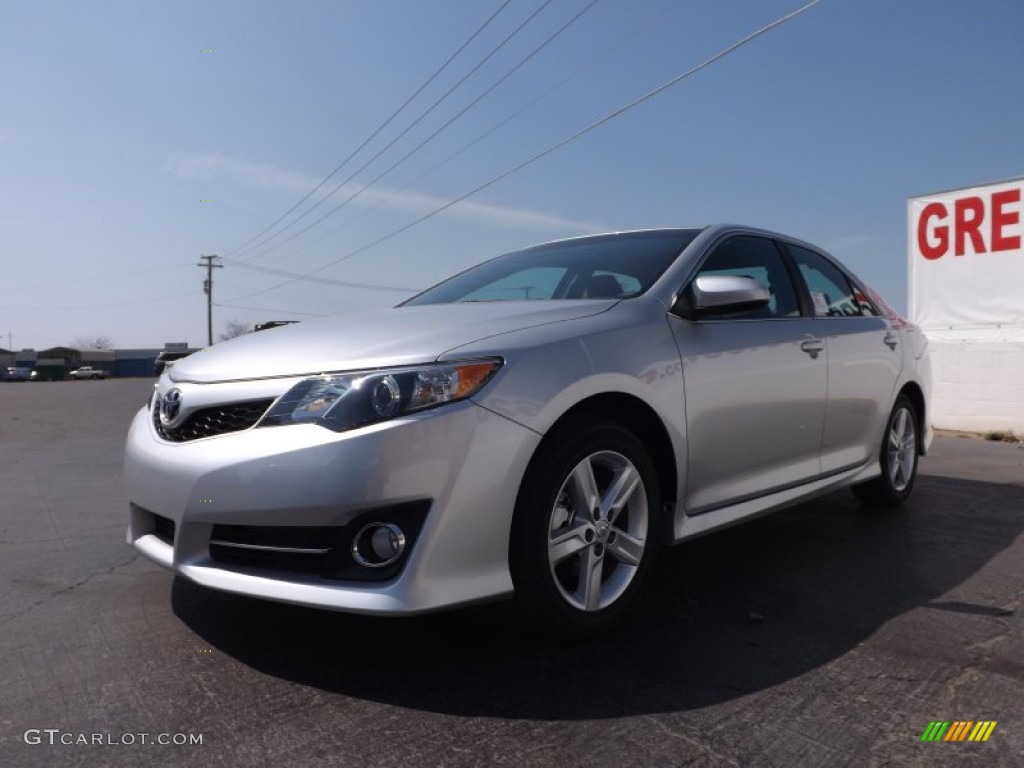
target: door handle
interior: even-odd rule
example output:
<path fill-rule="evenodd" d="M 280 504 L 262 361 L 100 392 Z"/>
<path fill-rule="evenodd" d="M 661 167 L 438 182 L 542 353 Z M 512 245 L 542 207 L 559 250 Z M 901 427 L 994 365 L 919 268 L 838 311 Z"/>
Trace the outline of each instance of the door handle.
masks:
<path fill-rule="evenodd" d="M 809 354 L 814 359 L 816 359 L 819 353 L 824 350 L 824 341 L 818 338 L 808 336 L 800 345 L 801 350 Z"/>
<path fill-rule="evenodd" d="M 890 349 L 895 350 L 898 343 L 898 339 L 897 335 L 891 332 L 887 332 L 883 339 L 883 343 L 887 345 Z"/>

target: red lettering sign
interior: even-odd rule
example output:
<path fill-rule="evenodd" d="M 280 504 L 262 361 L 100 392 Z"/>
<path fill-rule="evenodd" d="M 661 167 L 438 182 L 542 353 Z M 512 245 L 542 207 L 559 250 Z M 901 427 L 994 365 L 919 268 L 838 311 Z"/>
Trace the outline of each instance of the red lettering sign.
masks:
<path fill-rule="evenodd" d="M 942 203 L 934 202 L 925 206 L 918 220 L 917 237 L 919 250 L 925 258 L 931 260 L 938 259 L 946 253 L 949 245 L 948 227 L 943 224 L 937 224 L 931 232 L 936 239 L 934 246 L 929 238 L 929 222 L 933 217 L 943 221 L 947 215 L 947 209 Z"/>
<path fill-rule="evenodd" d="M 1006 230 L 1021 223 L 1021 188 L 1015 188 L 991 194 L 988 199 L 978 196 L 963 197 L 952 201 L 952 223 L 949 222 L 950 212 L 946 204 L 937 201 L 926 204 L 918 217 L 916 232 L 918 250 L 926 260 L 937 260 L 949 252 L 951 240 L 955 256 L 966 255 L 968 240 L 973 253 L 980 254 L 991 252 L 1021 250 L 1022 239 L 1020 234 L 1009 234 Z"/>
<path fill-rule="evenodd" d="M 962 256 L 965 252 L 965 242 L 968 235 L 975 253 L 983 253 L 987 251 L 980 229 L 985 216 L 985 206 L 983 200 L 979 197 L 969 197 L 957 200 L 954 204 L 955 218 L 954 224 L 955 232 L 955 255 Z"/>
<path fill-rule="evenodd" d="M 1021 202 L 1021 188 L 1002 191 L 992 195 L 992 230 L 991 243 L 993 252 L 1011 250 L 1017 250 L 1021 248 L 1021 235 L 1007 236 L 1002 232 L 1005 227 L 1020 223 L 1020 210 L 1006 211 L 1003 206 Z"/>

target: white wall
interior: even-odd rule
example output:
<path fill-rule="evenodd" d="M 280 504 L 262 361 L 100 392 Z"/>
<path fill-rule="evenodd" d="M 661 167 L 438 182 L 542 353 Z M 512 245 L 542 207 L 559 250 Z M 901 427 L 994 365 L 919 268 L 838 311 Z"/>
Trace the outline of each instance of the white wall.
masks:
<path fill-rule="evenodd" d="M 932 415 L 931 422 L 937 428 L 974 431 L 1011 430 L 1019 436 L 1024 436 L 1024 342 L 942 338 L 928 333 L 933 372 Z"/>

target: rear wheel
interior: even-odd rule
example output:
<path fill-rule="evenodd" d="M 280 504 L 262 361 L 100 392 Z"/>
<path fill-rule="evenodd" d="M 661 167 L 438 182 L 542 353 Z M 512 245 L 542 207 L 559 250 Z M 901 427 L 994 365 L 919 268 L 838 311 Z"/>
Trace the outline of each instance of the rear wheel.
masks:
<path fill-rule="evenodd" d="M 586 634 L 602 631 L 621 619 L 641 588 L 655 560 L 660 519 L 660 502 L 656 473 L 647 451 L 634 434 L 618 424 L 609 420 L 586 418 L 566 423 L 542 448 L 532 462 L 520 490 L 513 521 L 509 562 L 518 602 L 547 627 L 559 633 Z"/>
<path fill-rule="evenodd" d="M 911 492 L 916 477 L 919 452 L 919 432 L 918 417 L 913 403 L 904 395 L 900 395 L 897 399 L 889 418 L 883 439 L 879 457 L 882 474 L 878 477 L 852 488 L 853 493 L 865 505 L 879 507 L 895 507 L 901 505 Z"/>

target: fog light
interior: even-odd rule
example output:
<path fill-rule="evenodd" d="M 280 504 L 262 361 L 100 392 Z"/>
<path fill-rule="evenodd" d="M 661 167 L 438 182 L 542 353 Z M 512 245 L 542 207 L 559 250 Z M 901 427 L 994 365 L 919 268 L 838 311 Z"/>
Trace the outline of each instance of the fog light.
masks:
<path fill-rule="evenodd" d="M 398 560 L 404 552 L 406 544 L 406 538 L 402 531 L 396 524 L 375 522 L 364 526 L 353 539 L 352 550 L 353 557 L 358 564 L 370 568 L 380 568 L 391 564 Z"/>

